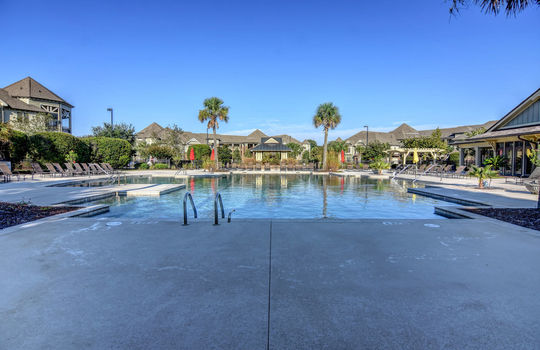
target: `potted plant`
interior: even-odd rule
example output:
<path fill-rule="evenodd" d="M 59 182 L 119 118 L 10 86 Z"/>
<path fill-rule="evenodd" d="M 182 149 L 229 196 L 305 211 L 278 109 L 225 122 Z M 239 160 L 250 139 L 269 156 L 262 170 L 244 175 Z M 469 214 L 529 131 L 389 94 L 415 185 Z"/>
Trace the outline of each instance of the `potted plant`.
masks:
<path fill-rule="evenodd" d="M 480 167 L 472 166 L 472 171 L 471 169 L 470 175 L 478 178 L 478 188 L 483 189 L 484 189 L 484 179 L 491 179 L 495 177 L 497 177 L 498 173 L 497 171 L 491 170 L 491 165 L 487 165 L 484 167 Z"/>
<path fill-rule="evenodd" d="M 388 169 L 390 168 L 390 164 L 385 162 L 381 159 L 377 159 L 379 160 L 376 160 L 370 164 L 370 168 L 374 169 L 374 172 L 379 175 L 381 175 L 383 170 Z"/>

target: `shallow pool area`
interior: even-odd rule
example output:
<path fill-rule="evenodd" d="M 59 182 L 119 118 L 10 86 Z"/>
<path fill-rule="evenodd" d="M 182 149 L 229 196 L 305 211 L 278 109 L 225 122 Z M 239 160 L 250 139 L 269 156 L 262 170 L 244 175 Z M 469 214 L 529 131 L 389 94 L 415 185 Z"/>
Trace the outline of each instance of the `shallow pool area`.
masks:
<path fill-rule="evenodd" d="M 121 196 L 104 199 L 97 203 L 110 205 L 110 212 L 101 215 L 101 217 L 134 218 L 176 219 L 180 220 L 183 214 L 182 203 L 186 190 L 192 194 L 200 219 L 214 219 L 214 199 L 217 192 L 221 194 L 226 214 L 233 210 L 232 218 L 314 219 L 403 218 L 421 219 L 442 218 L 434 213 L 434 207 L 438 205 L 453 205 L 451 203 L 407 193 L 408 186 L 421 187 L 410 182 L 400 181 L 362 178 L 313 175 L 236 174 L 218 178 L 195 178 L 183 179 L 152 177 L 128 179 L 127 183 L 186 183 L 186 189 L 157 197 L 127 197 Z"/>

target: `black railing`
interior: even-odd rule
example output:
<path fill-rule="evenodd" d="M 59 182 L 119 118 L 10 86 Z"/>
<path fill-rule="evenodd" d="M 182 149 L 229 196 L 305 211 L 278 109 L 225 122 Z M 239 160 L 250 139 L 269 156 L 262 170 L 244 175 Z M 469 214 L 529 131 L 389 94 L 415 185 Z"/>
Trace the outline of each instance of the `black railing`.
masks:
<path fill-rule="evenodd" d="M 214 224 L 217 225 L 219 224 L 218 213 L 218 200 L 219 202 L 219 203 L 221 211 L 221 217 L 224 218 L 225 218 L 225 214 L 222 200 L 221 196 L 219 192 L 217 192 L 214 201 Z"/>
<path fill-rule="evenodd" d="M 192 196 L 190 192 L 186 192 L 186 193 L 183 199 L 183 213 L 184 225 L 188 225 L 187 214 L 187 199 L 189 198 L 193 211 L 194 217 L 196 220 L 197 216 L 197 212 Z"/>

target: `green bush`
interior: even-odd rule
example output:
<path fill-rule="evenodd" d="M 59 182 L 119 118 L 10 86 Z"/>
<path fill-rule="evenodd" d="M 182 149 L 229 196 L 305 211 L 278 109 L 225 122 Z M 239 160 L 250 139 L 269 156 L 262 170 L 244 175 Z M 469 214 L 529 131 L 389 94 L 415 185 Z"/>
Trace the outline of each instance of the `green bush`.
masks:
<path fill-rule="evenodd" d="M 455 152 L 450 154 L 447 160 L 447 164 L 451 164 L 455 167 L 457 168 L 459 165 L 459 160 L 460 156 L 459 152 Z"/>
<path fill-rule="evenodd" d="M 221 163 L 225 164 L 226 163 L 230 163 L 232 159 L 232 153 L 229 147 L 227 146 L 219 146 L 218 149 L 218 159 Z"/>
<path fill-rule="evenodd" d="M 32 159 L 42 162 L 57 162 L 62 163 L 66 161 L 66 156 L 72 151 L 77 154 L 77 161 L 82 162 L 86 162 L 90 161 L 90 147 L 81 139 L 69 134 L 61 132 L 40 132 L 29 137 L 29 153 Z"/>
<path fill-rule="evenodd" d="M 9 160 L 14 164 L 24 160 L 28 151 L 28 139 L 27 135 L 19 131 L 14 130 L 4 125 L 0 125 L 0 159 L 4 158 L 5 159 Z"/>
<path fill-rule="evenodd" d="M 151 145 L 147 147 L 146 152 L 148 155 L 159 159 L 172 159 L 174 155 L 174 151 L 171 147 L 167 146 L 157 145 Z"/>
<path fill-rule="evenodd" d="M 137 166 L 138 169 L 143 170 L 147 170 L 149 169 L 149 165 L 146 163 L 139 163 Z"/>
<path fill-rule="evenodd" d="M 169 166 L 167 164 L 161 163 L 157 163 L 159 164 L 154 164 L 152 167 L 152 169 L 169 169 Z"/>
<path fill-rule="evenodd" d="M 111 164 L 112 167 L 117 168 L 121 168 L 127 166 L 131 158 L 132 150 L 131 144 L 128 141 L 121 139 L 105 137 L 88 137 L 83 139 L 91 151 L 90 158 L 92 162 L 100 163 L 102 162 Z"/>
<path fill-rule="evenodd" d="M 202 160 L 206 157 L 210 157 L 211 153 L 211 149 L 208 145 L 204 144 L 195 144 L 197 145 L 193 145 L 188 148 L 187 159 L 190 159 L 191 149 L 195 150 L 194 151 L 195 160 Z"/>

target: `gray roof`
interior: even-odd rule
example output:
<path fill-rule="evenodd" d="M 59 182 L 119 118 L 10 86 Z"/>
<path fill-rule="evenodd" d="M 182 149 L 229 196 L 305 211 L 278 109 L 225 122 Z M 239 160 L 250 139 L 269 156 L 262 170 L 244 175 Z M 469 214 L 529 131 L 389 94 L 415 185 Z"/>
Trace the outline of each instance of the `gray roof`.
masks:
<path fill-rule="evenodd" d="M 401 145 L 401 140 L 413 137 L 426 137 L 431 135 L 436 129 L 423 130 L 419 131 L 404 123 L 397 128 L 389 132 L 377 132 L 369 131 L 369 141 L 379 141 L 383 143 L 388 143 L 391 145 L 397 146 Z M 487 129 L 496 123 L 496 121 L 489 121 L 483 124 L 459 126 L 450 128 L 440 128 L 442 139 L 453 139 L 458 135 L 475 130 L 482 127 Z M 346 139 L 347 142 L 355 144 L 359 141 L 365 143 L 367 132 L 364 130 Z"/>
<path fill-rule="evenodd" d="M 56 102 L 60 102 L 73 108 L 73 106 L 57 95 L 29 76 L 23 79 L 8 86 L 4 88 L 11 96 L 16 97 L 34 98 L 39 99 L 47 100 Z"/>
<path fill-rule="evenodd" d="M 517 128 L 491 131 L 478 135 L 469 138 L 463 139 L 463 142 L 470 141 L 480 141 L 486 139 L 523 135 L 536 134 L 540 133 L 540 124 L 535 126 L 523 127 Z"/>
<path fill-rule="evenodd" d="M 16 110 L 36 112 L 45 112 L 38 107 L 33 105 L 28 104 L 18 99 L 11 96 L 10 95 L 5 89 L 0 89 L 0 100 L 4 102 L 6 104 L 11 108 Z"/>
<path fill-rule="evenodd" d="M 289 152 L 293 151 L 288 147 L 284 145 L 282 139 L 278 137 L 265 137 L 260 140 L 260 144 L 259 144 L 251 149 L 252 152 L 258 151 L 261 152 Z M 276 143 L 270 143 L 267 141 L 272 140 L 272 139 L 276 141 L 278 142 Z"/>
<path fill-rule="evenodd" d="M 155 136 L 160 137 L 161 133 L 164 129 L 163 127 L 158 124 L 154 122 L 149 125 L 137 133 L 137 137 L 140 138 L 150 138 Z"/>

